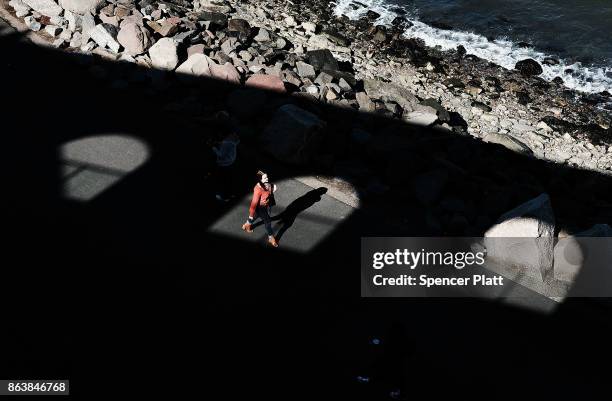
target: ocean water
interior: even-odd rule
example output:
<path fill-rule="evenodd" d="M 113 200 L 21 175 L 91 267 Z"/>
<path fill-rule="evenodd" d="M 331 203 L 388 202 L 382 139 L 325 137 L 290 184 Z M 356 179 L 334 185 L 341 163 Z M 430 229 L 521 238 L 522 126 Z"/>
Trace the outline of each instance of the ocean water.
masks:
<path fill-rule="evenodd" d="M 406 30 L 405 36 L 423 39 L 427 45 L 450 49 L 463 45 L 468 52 L 510 69 L 519 61 L 526 58 L 532 58 L 542 63 L 548 56 L 562 61 L 557 65 L 543 65 L 543 78 L 551 80 L 560 75 L 567 87 L 589 93 L 598 93 L 605 90 L 612 93 L 612 0 L 335 0 L 335 14 L 340 15 L 344 14 L 354 19 L 362 17 L 370 9 L 382 14 L 377 24 L 389 24 L 397 16 L 403 15 L 415 25 Z"/>

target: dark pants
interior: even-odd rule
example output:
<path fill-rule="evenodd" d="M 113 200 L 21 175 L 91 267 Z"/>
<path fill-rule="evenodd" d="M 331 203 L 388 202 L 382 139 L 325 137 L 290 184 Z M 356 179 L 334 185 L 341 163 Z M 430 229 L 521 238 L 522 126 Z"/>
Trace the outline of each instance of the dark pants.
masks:
<path fill-rule="evenodd" d="M 272 222 L 269 214 L 271 209 L 269 206 L 258 206 L 256 209 L 256 213 L 251 224 L 257 219 L 260 218 L 263 220 L 265 227 L 266 231 L 269 236 L 273 236 L 274 234 L 272 226 Z"/>

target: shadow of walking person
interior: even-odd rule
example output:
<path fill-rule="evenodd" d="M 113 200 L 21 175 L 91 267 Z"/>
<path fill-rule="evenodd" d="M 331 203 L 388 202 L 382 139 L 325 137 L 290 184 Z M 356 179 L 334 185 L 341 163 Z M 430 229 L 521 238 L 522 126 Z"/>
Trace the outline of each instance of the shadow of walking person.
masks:
<path fill-rule="evenodd" d="M 302 212 L 309 208 L 316 203 L 320 201 L 322 196 L 327 192 L 327 188 L 323 187 L 319 187 L 308 192 L 295 200 L 285 208 L 285 210 L 279 214 L 271 218 L 272 221 L 276 221 L 282 225 L 276 236 L 277 241 L 280 241 L 285 232 L 293 225 L 297 216 Z"/>

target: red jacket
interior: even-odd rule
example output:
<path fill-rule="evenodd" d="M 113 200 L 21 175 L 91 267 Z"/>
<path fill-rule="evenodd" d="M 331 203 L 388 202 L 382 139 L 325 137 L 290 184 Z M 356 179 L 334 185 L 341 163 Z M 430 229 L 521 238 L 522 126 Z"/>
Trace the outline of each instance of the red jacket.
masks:
<path fill-rule="evenodd" d="M 255 211 L 258 206 L 267 206 L 269 203 L 272 195 L 272 191 L 273 185 L 269 184 L 265 184 L 265 188 L 259 183 L 257 183 L 254 188 L 253 193 L 253 197 L 250 205 L 249 212 L 249 216 L 255 216 Z"/>

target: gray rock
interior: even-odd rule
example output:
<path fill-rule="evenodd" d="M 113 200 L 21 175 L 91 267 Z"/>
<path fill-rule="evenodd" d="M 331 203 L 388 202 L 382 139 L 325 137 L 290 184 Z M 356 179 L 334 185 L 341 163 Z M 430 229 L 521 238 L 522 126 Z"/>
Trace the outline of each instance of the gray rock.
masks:
<path fill-rule="evenodd" d="M 82 15 L 88 12 L 96 14 L 99 9 L 105 4 L 105 0 L 59 0 L 60 5 L 65 9 L 70 11 L 74 13 Z"/>
<path fill-rule="evenodd" d="M 319 85 L 321 86 L 325 86 L 324 85 L 332 82 L 333 81 L 333 77 L 330 75 L 324 72 L 321 72 L 317 77 L 315 81 L 314 82 Z"/>
<path fill-rule="evenodd" d="M 371 112 L 375 111 L 375 105 L 370 98 L 365 92 L 360 92 L 356 93 L 356 99 L 359 105 L 359 107 L 360 111 L 365 112 Z"/>
<path fill-rule="evenodd" d="M 529 155 L 533 154 L 532 150 L 525 144 L 512 136 L 492 133 L 486 135 L 483 139 L 485 142 L 497 144 L 501 145 L 510 150 L 514 152 Z"/>
<path fill-rule="evenodd" d="M 285 81 L 299 88 L 302 84 L 302 82 L 299 75 L 296 73 L 292 71 L 283 71 L 283 74 Z"/>
<path fill-rule="evenodd" d="M 162 38 L 149 49 L 149 54 L 153 67 L 165 70 L 174 70 L 177 66 L 179 62 L 178 49 L 178 44 L 170 38 Z"/>
<path fill-rule="evenodd" d="M 260 139 L 264 149 L 273 156 L 279 160 L 289 163 L 302 165 L 310 162 L 317 151 L 322 139 L 326 124 L 315 115 L 292 104 L 288 104 L 282 106 L 278 109 L 270 123 L 263 132 Z"/>
<path fill-rule="evenodd" d="M 372 98 L 386 98 L 397 102 L 404 110 L 408 112 L 412 111 L 419 102 L 417 98 L 407 89 L 399 85 L 392 83 L 386 83 L 378 80 L 370 79 L 366 79 L 364 82 L 364 88 L 367 94 Z"/>
<path fill-rule="evenodd" d="M 287 41 L 283 38 L 278 38 L 275 43 L 276 48 L 282 50 L 283 48 L 284 50 L 287 45 Z"/>
<path fill-rule="evenodd" d="M 135 56 L 144 53 L 152 46 L 153 42 L 150 34 L 148 30 L 142 26 L 137 24 L 134 22 L 123 23 L 117 37 L 118 42 L 124 47 L 126 52 L 133 56 Z"/>
<path fill-rule="evenodd" d="M 254 38 L 255 41 L 261 43 L 269 42 L 271 39 L 269 32 L 265 29 L 264 28 L 260 28 L 257 35 Z"/>
<path fill-rule="evenodd" d="M 339 83 L 339 87 L 344 91 L 351 91 L 352 89 L 352 85 L 343 78 L 340 78 Z"/>
<path fill-rule="evenodd" d="M 55 1 L 51 0 L 23 0 L 24 3 L 34 10 L 43 15 L 50 17 L 58 16 L 62 14 L 63 10 Z"/>
<path fill-rule="evenodd" d="M 316 76 L 316 72 L 313 66 L 309 64 L 305 63 L 301 61 L 297 61 L 296 64 L 297 71 L 300 77 L 305 78 L 315 78 Z"/>
<path fill-rule="evenodd" d="M 487 250 L 487 257 L 508 267 L 522 269 L 525 275 L 543 281 L 553 276 L 553 266 L 555 219 L 548 194 L 543 194 L 530 200 L 501 216 L 496 224 L 486 231 L 484 243 Z"/>

